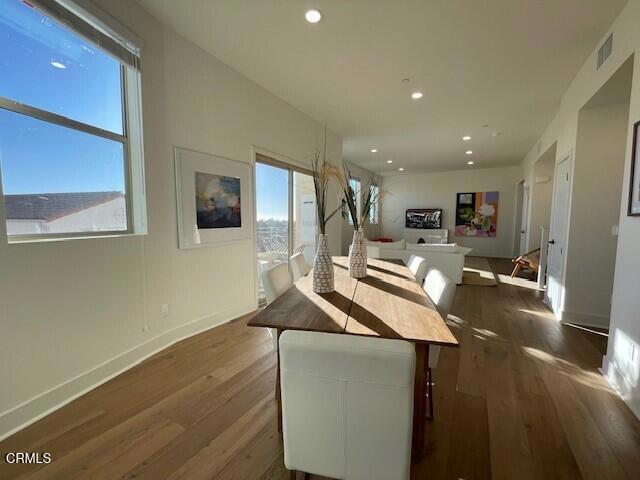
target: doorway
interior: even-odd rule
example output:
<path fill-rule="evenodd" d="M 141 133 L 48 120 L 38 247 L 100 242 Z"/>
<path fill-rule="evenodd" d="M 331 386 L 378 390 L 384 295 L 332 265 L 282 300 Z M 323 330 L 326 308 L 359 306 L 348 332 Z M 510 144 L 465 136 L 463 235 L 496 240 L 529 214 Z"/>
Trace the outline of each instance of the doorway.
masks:
<path fill-rule="evenodd" d="M 529 186 L 525 184 L 525 180 L 521 180 L 517 185 L 516 190 L 515 226 L 513 252 L 515 256 L 521 255 L 526 252 L 527 244 L 528 218 L 529 200 L 530 195 Z"/>
<path fill-rule="evenodd" d="M 258 297 L 259 303 L 264 302 L 265 298 L 262 280 L 262 273 L 281 264 L 289 264 L 289 257 L 296 253 L 302 253 L 309 264 L 313 262 L 316 234 L 316 211 L 313 179 L 310 171 L 286 163 L 265 155 L 257 153 L 256 158 L 256 249 Z"/>
<path fill-rule="evenodd" d="M 569 215 L 571 184 L 571 171 L 572 157 L 568 154 L 556 167 L 554 177 L 554 194 L 548 254 L 548 269 L 547 288 L 544 299 L 554 312 L 559 315 L 563 308 L 564 294 L 564 271 L 566 248 L 567 226 Z"/>
<path fill-rule="evenodd" d="M 575 149 L 569 160 L 563 159 L 557 166 L 549 255 L 549 302 L 559 320 L 592 327 L 608 328 L 616 260 L 618 223 L 620 219 L 629 116 L 631 87 L 633 75 L 633 57 L 630 57 L 584 105 L 578 113 Z"/>

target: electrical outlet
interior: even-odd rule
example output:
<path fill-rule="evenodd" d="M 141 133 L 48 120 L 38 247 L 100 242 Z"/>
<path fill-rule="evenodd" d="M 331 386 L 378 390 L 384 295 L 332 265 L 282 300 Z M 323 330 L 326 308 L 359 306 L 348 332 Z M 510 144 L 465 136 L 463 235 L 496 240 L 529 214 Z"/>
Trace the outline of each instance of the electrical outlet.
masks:
<path fill-rule="evenodd" d="M 613 225 L 611 230 L 612 236 L 618 236 L 619 232 L 619 227 L 616 223 L 616 225 Z"/>
<path fill-rule="evenodd" d="M 144 325 L 142 328 L 142 332 L 144 333 L 148 331 L 150 327 L 148 326 L 150 325 Z"/>
<path fill-rule="evenodd" d="M 162 304 L 161 309 L 161 316 L 163 317 L 167 317 L 169 314 L 169 305 L 167 304 Z"/>

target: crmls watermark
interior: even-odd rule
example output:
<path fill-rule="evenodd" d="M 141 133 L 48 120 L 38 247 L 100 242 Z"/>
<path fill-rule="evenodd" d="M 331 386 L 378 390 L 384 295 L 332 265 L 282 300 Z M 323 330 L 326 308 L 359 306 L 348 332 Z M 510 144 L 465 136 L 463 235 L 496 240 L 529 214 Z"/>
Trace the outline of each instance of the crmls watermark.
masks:
<path fill-rule="evenodd" d="M 4 458 L 7 464 L 48 464 L 52 462 L 51 454 L 47 452 L 43 453 L 35 452 L 10 452 L 5 454 Z"/>

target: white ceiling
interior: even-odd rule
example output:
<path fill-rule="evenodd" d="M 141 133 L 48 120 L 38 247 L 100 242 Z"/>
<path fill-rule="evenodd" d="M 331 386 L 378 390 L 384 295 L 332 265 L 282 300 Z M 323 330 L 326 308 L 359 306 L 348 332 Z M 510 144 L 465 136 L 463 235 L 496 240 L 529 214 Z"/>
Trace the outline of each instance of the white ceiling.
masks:
<path fill-rule="evenodd" d="M 406 172 L 463 169 L 470 158 L 480 167 L 514 164 L 520 162 L 556 112 L 562 94 L 627 0 L 208 0 L 139 0 L 145 9 L 173 29 L 284 100 L 343 135 L 345 158 L 374 170 L 406 167 Z M 324 19 L 314 26 L 304 21 L 304 12 L 312 7 L 321 9 Z M 425 93 L 421 100 L 413 101 L 409 94 L 416 89 Z M 463 135 L 473 136 L 470 142 L 461 141 Z M 464 155 L 466 149 L 473 150 L 472 158 Z M 375 156 L 370 153 L 372 146 L 380 151 Z M 409 84 L 402 83 L 403 77 L 412 79 Z M 384 162 L 388 159 L 395 161 L 391 167 Z M 492 134 L 495 130 L 503 133 L 495 138 Z"/>

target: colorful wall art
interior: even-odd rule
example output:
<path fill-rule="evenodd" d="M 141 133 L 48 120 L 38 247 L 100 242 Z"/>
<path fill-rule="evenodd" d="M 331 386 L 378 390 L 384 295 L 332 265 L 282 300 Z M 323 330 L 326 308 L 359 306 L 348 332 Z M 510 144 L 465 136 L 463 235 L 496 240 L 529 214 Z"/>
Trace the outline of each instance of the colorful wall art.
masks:
<path fill-rule="evenodd" d="M 495 191 L 492 192 L 458 193 L 456 204 L 456 217 L 455 236 L 472 237 L 495 237 L 497 233 L 498 205 L 499 197 L 499 192 Z"/>

